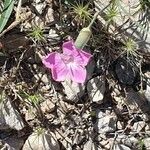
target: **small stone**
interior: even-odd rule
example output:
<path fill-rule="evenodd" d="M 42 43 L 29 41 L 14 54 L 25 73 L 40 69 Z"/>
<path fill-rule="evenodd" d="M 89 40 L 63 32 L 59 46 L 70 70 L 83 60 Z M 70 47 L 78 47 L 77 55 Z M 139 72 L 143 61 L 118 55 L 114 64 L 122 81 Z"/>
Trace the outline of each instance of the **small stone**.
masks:
<path fill-rule="evenodd" d="M 54 111 L 55 107 L 55 103 L 48 99 L 46 100 L 45 101 L 41 103 L 41 111 L 42 109 L 43 113 L 47 113 L 45 112 L 49 113 L 53 111 Z"/>
<path fill-rule="evenodd" d="M 105 80 L 104 76 L 98 76 L 100 77 L 96 77 L 88 81 L 87 88 L 88 93 L 89 97 L 91 100 L 91 101 L 99 103 L 100 103 L 104 102 L 102 101 L 104 97 L 105 89 Z"/>
<path fill-rule="evenodd" d="M 123 123 L 119 121 L 117 123 L 117 128 L 118 130 L 122 130 L 123 128 Z"/>
<path fill-rule="evenodd" d="M 109 149 L 110 150 L 111 149 L 110 140 L 109 143 L 105 145 L 105 149 Z M 112 141 L 111 142 L 112 144 Z"/>
<path fill-rule="evenodd" d="M 85 85 L 84 84 L 80 84 L 73 82 L 70 80 L 64 80 L 66 81 L 62 82 L 63 88 L 64 86 L 64 91 L 67 96 L 67 99 L 71 101 L 75 101 L 82 97 L 84 95 L 85 89 Z"/>
<path fill-rule="evenodd" d="M 33 27 L 32 28 L 33 25 L 39 27 L 41 29 L 45 28 L 44 27 L 44 23 L 42 19 L 38 16 L 36 16 L 35 15 L 34 20 L 32 20 L 31 25 L 32 29 Z"/>
<path fill-rule="evenodd" d="M 52 44 L 50 45 L 57 44 L 60 40 L 61 38 L 60 37 L 56 32 L 55 30 L 51 29 L 50 30 L 48 36 L 48 41 Z"/>
<path fill-rule="evenodd" d="M 56 139 L 54 134 L 52 132 L 50 133 L 44 130 L 44 129 L 40 129 L 36 131 L 31 134 L 26 141 L 23 147 L 23 150 L 60 150 L 59 144 L 58 143 Z"/>
<path fill-rule="evenodd" d="M 145 127 L 145 131 L 148 132 L 149 131 L 150 133 L 150 125 L 148 123 Z"/>
<path fill-rule="evenodd" d="M 41 80 L 43 83 L 48 84 L 50 82 L 50 78 L 46 75 L 48 74 L 44 74 L 40 73 L 39 74 L 35 74 L 34 77 L 34 79 L 39 80 Z"/>
<path fill-rule="evenodd" d="M 47 11 L 47 13 L 45 17 L 45 24 L 48 24 L 54 21 L 54 17 L 53 13 L 54 13 L 52 8 L 50 6 Z"/>
<path fill-rule="evenodd" d="M 0 127 L 1 131 L 3 129 L 7 129 L 11 128 L 17 130 L 22 130 L 25 126 L 25 125 L 18 111 L 16 110 L 12 104 L 10 99 L 5 97 L 4 98 L 0 103 Z"/>
<path fill-rule="evenodd" d="M 110 115 L 112 114 L 108 115 L 104 114 L 106 113 L 102 113 L 101 110 L 98 114 L 99 117 L 94 125 L 94 128 L 98 131 L 96 132 L 101 133 L 114 132 L 116 129 L 116 125 L 117 119 L 115 115 Z"/>
<path fill-rule="evenodd" d="M 100 109 L 96 110 L 96 117 L 99 119 L 103 118 L 105 115 L 105 113 L 101 111 L 99 110 Z"/>
<path fill-rule="evenodd" d="M 138 121 L 140 122 L 135 122 L 132 128 L 133 130 L 131 131 L 136 132 L 141 132 L 141 131 L 145 126 L 146 125 L 144 121 Z"/>
<path fill-rule="evenodd" d="M 46 6 L 46 3 L 45 2 L 41 2 L 38 0 L 36 0 L 36 2 L 35 7 L 39 14 L 43 14 L 42 13 Z"/>
<path fill-rule="evenodd" d="M 25 119 L 26 121 L 30 121 L 34 119 L 36 115 L 34 114 L 36 114 L 36 110 L 32 108 L 32 110 L 30 109 L 25 112 Z"/>
<path fill-rule="evenodd" d="M 45 85 L 47 86 L 42 86 L 41 91 L 44 92 L 48 91 L 49 92 L 51 88 L 51 86 L 49 85 Z"/>

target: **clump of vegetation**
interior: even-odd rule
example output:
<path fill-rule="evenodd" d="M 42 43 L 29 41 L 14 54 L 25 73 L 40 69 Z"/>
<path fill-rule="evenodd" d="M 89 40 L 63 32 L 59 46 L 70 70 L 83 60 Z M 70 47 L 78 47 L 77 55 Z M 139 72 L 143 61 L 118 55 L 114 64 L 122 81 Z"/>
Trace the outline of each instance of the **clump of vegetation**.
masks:
<path fill-rule="evenodd" d="M 106 12 L 106 16 L 105 17 L 108 23 L 108 24 L 112 24 L 115 20 L 118 15 L 118 11 L 116 5 L 114 8 L 113 6 L 109 8 Z"/>
<path fill-rule="evenodd" d="M 29 107 L 31 107 L 30 111 L 32 112 L 32 108 L 35 108 L 38 113 L 37 112 L 37 116 L 40 116 L 38 117 L 42 119 L 43 115 L 42 110 L 41 112 L 40 104 L 42 101 L 42 97 L 38 94 L 29 94 L 23 91 L 21 91 L 20 94 L 22 98 L 26 100 L 25 102 L 27 103 Z M 35 113 L 34 115 L 36 115 Z"/>
<path fill-rule="evenodd" d="M 124 52 L 127 56 L 128 59 L 130 55 L 131 56 L 137 57 L 138 53 L 137 55 L 137 45 L 135 41 L 134 41 L 130 38 L 128 38 L 128 39 L 124 41 L 124 47 L 123 45 Z"/>
<path fill-rule="evenodd" d="M 36 42 L 45 41 L 44 32 L 42 28 L 37 26 L 34 26 L 28 35 L 30 37 L 32 38 L 30 39 L 34 39 L 32 40 Z"/>
<path fill-rule="evenodd" d="M 76 4 L 70 4 L 72 5 L 71 9 L 72 7 L 72 15 L 73 15 L 75 20 L 80 24 L 85 25 L 86 21 L 88 23 L 91 21 L 92 17 L 91 10 L 89 8 L 89 4 L 88 2 L 85 6 L 82 2 L 78 3 L 76 1 Z"/>

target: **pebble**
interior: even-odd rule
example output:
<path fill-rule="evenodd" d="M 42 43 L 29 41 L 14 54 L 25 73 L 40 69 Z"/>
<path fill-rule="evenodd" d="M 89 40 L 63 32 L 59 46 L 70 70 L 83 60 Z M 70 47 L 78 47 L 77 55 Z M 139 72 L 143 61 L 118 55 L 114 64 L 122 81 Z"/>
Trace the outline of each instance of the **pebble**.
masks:
<path fill-rule="evenodd" d="M 80 84 L 73 82 L 70 80 L 64 80 L 66 81 L 62 82 L 63 88 L 64 86 L 64 91 L 66 95 L 67 100 L 74 102 L 73 101 L 75 102 L 84 95 L 85 89 L 85 85 L 84 84 Z"/>
<path fill-rule="evenodd" d="M 40 80 L 47 85 L 48 84 L 50 83 L 50 79 L 47 74 L 46 74 L 38 73 L 40 74 L 35 74 L 34 77 L 34 79 L 39 80 Z"/>
<path fill-rule="evenodd" d="M 42 2 L 41 4 L 41 0 L 36 0 L 35 2 L 35 4 L 36 2 L 35 7 L 39 14 L 43 14 L 42 13 L 46 6 L 46 2 Z"/>
<path fill-rule="evenodd" d="M 134 132 L 138 132 L 137 133 L 141 132 L 141 130 L 145 127 L 146 123 L 143 121 L 138 121 L 140 122 L 135 122 L 132 128 L 133 133 Z"/>
<path fill-rule="evenodd" d="M 32 133 L 25 142 L 25 143 L 22 150 L 60 150 L 60 148 L 58 143 L 55 137 L 54 133 L 51 132 L 50 134 L 49 132 L 44 130 L 45 129 L 38 129 L 38 130 Z"/>
<path fill-rule="evenodd" d="M 123 122 L 119 121 L 117 121 L 117 128 L 118 130 L 122 130 L 123 128 Z"/>
<path fill-rule="evenodd" d="M 97 115 L 98 117 L 98 118 L 95 124 L 94 125 L 95 131 L 96 129 L 98 133 L 102 133 L 113 132 L 116 130 L 116 126 L 117 118 L 113 113 L 113 115 L 109 114 L 107 115 L 104 113 L 100 111 L 99 111 Z"/>
<path fill-rule="evenodd" d="M 58 35 L 54 29 L 50 29 L 49 32 L 48 37 L 48 41 L 52 44 L 50 45 L 57 44 L 61 39 L 59 35 Z"/>
<path fill-rule="evenodd" d="M 45 101 L 41 103 L 41 111 L 42 109 L 43 113 L 47 113 L 45 112 L 49 113 L 53 111 L 54 111 L 55 107 L 55 103 L 53 102 L 49 99 L 45 100 Z"/>
<path fill-rule="evenodd" d="M 11 100 L 8 98 L 4 97 L 4 98 L 0 104 L 0 128 L 1 130 L 6 129 L 12 128 L 13 129 L 18 130 L 22 130 L 25 126 L 25 125 L 19 113 L 16 109 L 12 104 Z"/>
<path fill-rule="evenodd" d="M 35 119 L 36 115 L 37 112 L 35 108 L 31 107 L 29 109 L 25 111 L 25 119 L 26 121 L 30 121 Z"/>
<path fill-rule="evenodd" d="M 88 93 L 89 97 L 91 100 L 91 101 L 96 102 L 100 104 L 104 101 L 101 100 L 103 100 L 106 87 L 105 89 L 105 80 L 104 76 L 100 76 L 98 77 L 92 78 L 92 79 L 88 81 L 87 88 Z"/>

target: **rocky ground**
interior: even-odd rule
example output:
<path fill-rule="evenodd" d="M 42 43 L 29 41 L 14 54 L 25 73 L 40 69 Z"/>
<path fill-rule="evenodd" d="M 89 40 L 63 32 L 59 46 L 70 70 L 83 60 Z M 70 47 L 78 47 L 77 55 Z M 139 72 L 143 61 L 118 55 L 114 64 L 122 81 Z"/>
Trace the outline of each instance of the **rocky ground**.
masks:
<path fill-rule="evenodd" d="M 140 1 L 136 0 L 122 0 L 118 5 L 117 1 L 102 0 L 80 1 L 64 0 L 60 1 L 56 0 L 23 0 L 18 10 L 18 2 L 14 3 L 13 10 L 5 28 L 0 34 L 0 149 L 5 150 L 104 150 L 150 150 L 150 53 L 150 47 L 149 14 L 150 2 L 147 0 Z M 75 40 L 82 28 L 88 25 L 92 17 L 97 11 L 101 12 L 92 27 L 92 36 L 84 49 L 91 53 L 93 57 L 87 67 L 88 76 L 85 84 L 81 84 L 73 83 L 68 80 L 61 82 L 57 82 L 52 79 L 50 71 L 44 67 L 41 61 L 42 56 L 54 51 L 61 52 L 61 48 L 64 41 L 71 39 Z M 19 20 L 15 19 L 19 11 Z"/>

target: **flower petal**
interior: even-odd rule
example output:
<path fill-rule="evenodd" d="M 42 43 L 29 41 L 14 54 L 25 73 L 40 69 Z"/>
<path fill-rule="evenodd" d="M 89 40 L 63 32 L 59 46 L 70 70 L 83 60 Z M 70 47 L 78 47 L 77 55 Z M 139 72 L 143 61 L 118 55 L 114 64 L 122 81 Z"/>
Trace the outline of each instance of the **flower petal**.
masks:
<path fill-rule="evenodd" d="M 62 44 L 64 45 L 62 46 L 63 50 L 63 54 L 70 55 L 72 54 L 75 49 L 74 44 L 72 40 L 69 41 Z"/>
<path fill-rule="evenodd" d="M 86 66 L 87 65 L 89 61 L 92 56 L 91 54 L 86 52 L 82 50 L 79 50 L 78 53 L 78 55 L 74 56 L 74 58 L 77 64 L 78 63 L 79 65 Z"/>
<path fill-rule="evenodd" d="M 73 65 L 75 66 L 71 66 L 69 72 L 70 79 L 75 82 L 80 83 L 84 83 L 86 78 L 86 74 L 87 74 L 86 72 L 86 68 L 81 66 Z"/>
<path fill-rule="evenodd" d="M 54 52 L 51 53 L 46 56 L 42 58 L 42 62 L 47 68 L 51 68 L 58 64 L 63 63 L 62 59 L 61 58 L 61 54 Z"/>
<path fill-rule="evenodd" d="M 87 65 L 89 61 L 92 56 L 91 54 L 84 51 L 80 49 L 76 48 L 72 40 L 71 41 L 65 42 L 63 45 L 63 54 L 68 55 L 72 55 L 74 58 L 77 64 L 78 63 L 79 65 L 86 66 Z"/>
<path fill-rule="evenodd" d="M 51 68 L 52 74 L 53 79 L 56 81 L 64 81 L 65 80 L 67 76 L 69 71 L 65 64 L 63 63 L 59 63 L 61 64 L 54 66 L 56 67 Z"/>

